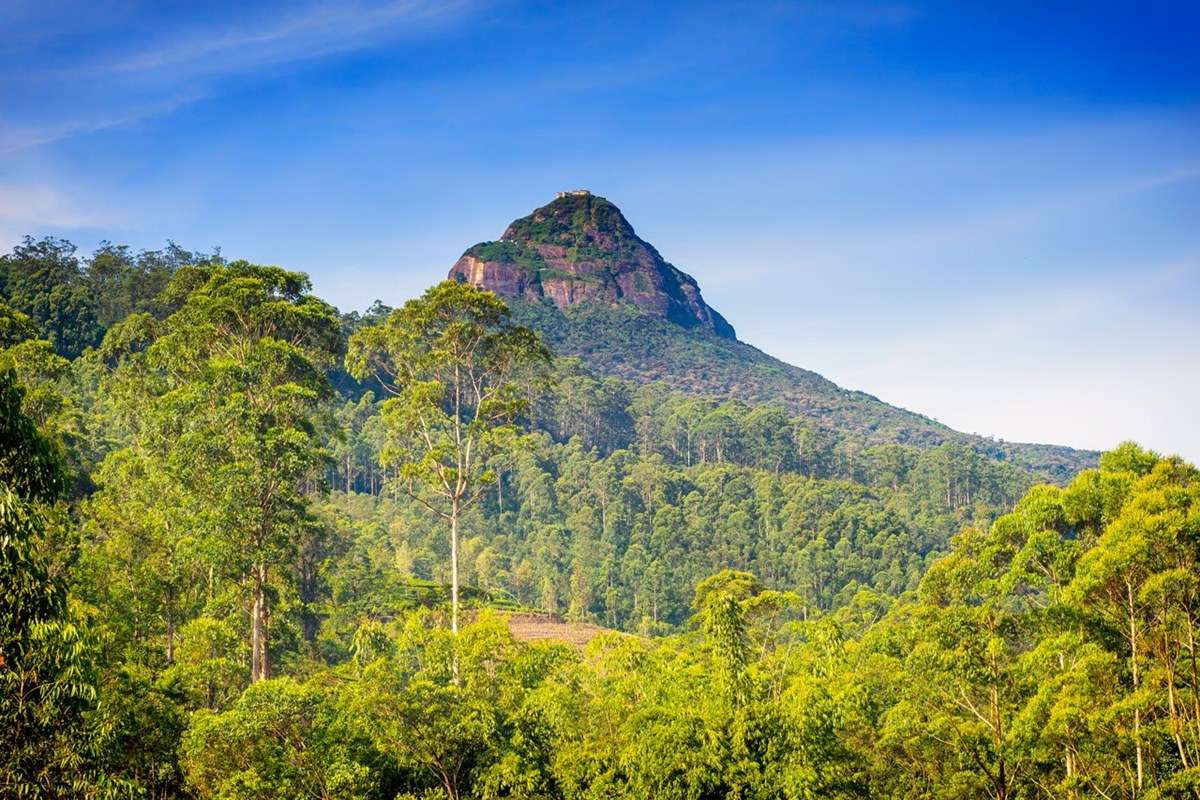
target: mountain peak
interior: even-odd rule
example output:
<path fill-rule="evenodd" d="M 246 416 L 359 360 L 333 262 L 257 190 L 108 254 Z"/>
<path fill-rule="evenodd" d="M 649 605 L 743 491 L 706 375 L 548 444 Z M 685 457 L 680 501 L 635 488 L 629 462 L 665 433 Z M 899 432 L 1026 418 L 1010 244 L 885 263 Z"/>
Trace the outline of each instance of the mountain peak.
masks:
<path fill-rule="evenodd" d="M 608 306 L 633 305 L 645 313 L 685 327 L 706 330 L 726 339 L 735 339 L 734 330 L 724 318 L 705 303 L 695 280 L 663 259 L 656 249 L 640 238 L 615 204 L 585 189 L 557 193 L 555 200 L 510 224 L 499 241 L 484 242 L 469 248 L 450 270 L 449 278 L 469 282 L 508 297 L 519 297 L 536 301 L 546 297 L 561 309 L 578 305 Z"/>

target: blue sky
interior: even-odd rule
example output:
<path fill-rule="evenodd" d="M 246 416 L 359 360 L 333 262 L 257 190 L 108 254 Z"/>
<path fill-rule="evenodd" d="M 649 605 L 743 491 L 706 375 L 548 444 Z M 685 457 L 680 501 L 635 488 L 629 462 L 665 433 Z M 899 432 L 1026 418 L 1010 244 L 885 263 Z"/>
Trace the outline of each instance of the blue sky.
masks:
<path fill-rule="evenodd" d="M 319 293 L 346 310 L 378 298 L 396 305 L 442 277 L 461 251 L 568 188 L 586 187 L 611 199 L 668 259 L 698 279 L 708 301 L 735 324 L 740 337 L 782 358 L 967 431 L 1104 449 L 1127 437 L 1200 461 L 1200 47 L 1200 6 L 1193 3 L 784 2 L 732 3 L 295 2 L 271 3 L 0 2 L 0 249 L 28 234 L 65 236 L 88 251 L 103 239 L 153 248 L 167 240 L 309 272 Z"/>

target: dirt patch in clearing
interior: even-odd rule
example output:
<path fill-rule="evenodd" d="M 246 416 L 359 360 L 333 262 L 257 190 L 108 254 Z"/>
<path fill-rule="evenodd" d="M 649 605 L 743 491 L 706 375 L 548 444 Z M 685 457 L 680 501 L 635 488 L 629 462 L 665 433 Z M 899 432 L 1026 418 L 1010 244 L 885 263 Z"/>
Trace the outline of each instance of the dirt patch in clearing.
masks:
<path fill-rule="evenodd" d="M 593 624 L 573 622 L 566 622 L 550 615 L 524 614 L 513 614 L 508 617 L 508 625 L 513 635 L 517 640 L 530 643 L 545 642 L 559 643 L 582 649 L 597 635 L 607 629 Z"/>

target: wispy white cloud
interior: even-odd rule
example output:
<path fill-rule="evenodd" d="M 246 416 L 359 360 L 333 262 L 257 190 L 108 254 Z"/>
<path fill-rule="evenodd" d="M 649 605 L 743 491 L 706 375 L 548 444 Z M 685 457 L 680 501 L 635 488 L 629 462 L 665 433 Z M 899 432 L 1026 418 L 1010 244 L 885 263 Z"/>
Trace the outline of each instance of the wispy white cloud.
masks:
<path fill-rule="evenodd" d="M 994 132 L 958 132 L 919 139 L 880 136 L 867 139 L 785 143 L 740 159 L 721 151 L 668 154 L 665 167 L 644 163 L 643 171 L 687 168 L 687 174 L 658 182 L 671 188 L 655 201 L 669 200 L 689 224 L 710 217 L 718 208 L 721 218 L 701 223 L 722 232 L 720 236 L 699 235 L 688 225 L 656 234 L 655 240 L 678 265 L 703 272 L 705 289 L 740 297 L 754 279 L 769 280 L 782 269 L 815 285 L 846 291 L 871 290 L 880 281 L 908 281 L 914 272 L 970 269 L 989 254 L 1011 251 L 1026 243 L 1062 240 L 1067 229 L 1089 219 L 1102 219 L 1115 210 L 1162 201 L 1170 192 L 1200 181 L 1196 149 L 1180 139 L 1193 123 L 1190 118 L 1141 117 L 1073 122 L 1052 127 Z M 731 208 L 702 200 L 714 183 L 747 200 Z M 1056 254 L 1043 250 L 1041 260 L 1023 262 L 1031 270 L 1037 262 L 1053 273 Z M 1099 242 L 1113 231 L 1099 228 L 1091 238 Z M 765 258 L 747 257 L 746 240 Z M 908 270 L 887 268 L 906 263 Z"/>
<path fill-rule="evenodd" d="M 392 0 L 382 4 L 354 3 L 319 3 L 244 27 L 232 27 L 222 31 L 207 29 L 150 48 L 106 67 L 114 73 L 145 73 L 167 71 L 173 81 L 189 76 L 235 73 L 266 66 L 311 59 L 354 50 L 399 34 L 458 19 L 478 5 L 471 0 Z"/>
<path fill-rule="evenodd" d="M 827 236 L 799 244 L 807 254 L 824 264 L 839 263 L 854 265 L 883 261 L 905 255 L 931 254 L 953 247 L 1016 236 L 1060 223 L 1064 218 L 1092 211 L 1140 193 L 1164 189 L 1176 185 L 1200 180 L 1200 165 L 1185 164 L 1149 175 L 1066 187 L 1053 193 L 1009 198 L 1007 203 L 991 208 L 948 213 L 941 211 L 926 220 L 906 218 L 890 225 L 881 224 L 865 232 L 861 229 L 848 232 L 845 237 Z"/>
<path fill-rule="evenodd" d="M 83 203 L 71 192 L 53 187 L 46 180 L 33 183 L 0 183 L 0 252 L 6 252 L 19 242 L 23 236 L 41 231 L 52 231 L 59 235 L 82 229 L 109 228 L 122 225 L 125 221 L 111 205 L 103 208 Z"/>
<path fill-rule="evenodd" d="M 126 108 L 121 114 L 108 114 L 82 115 L 42 125 L 13 125 L 0 122 L 0 157 L 21 151 L 31 149 L 72 137 L 130 125 L 163 114 L 168 114 L 184 106 L 204 98 L 206 93 L 197 89 L 161 100 L 152 101 Z"/>
<path fill-rule="evenodd" d="M 73 118 L 17 126 L 0 124 L 0 154 L 47 145 L 60 140 L 160 116 L 221 91 L 212 85 L 217 80 L 343 54 L 418 35 L 478 17 L 504 0 L 305 0 L 275 7 L 271 14 L 236 6 L 221 19 L 183 25 L 177 33 L 146 38 L 143 46 L 47 69 L 46 75 L 55 81 L 85 83 L 124 111 L 89 114 L 84 105 L 66 105 Z M 820 31 L 903 25 L 921 14 L 917 4 L 885 0 L 787 0 L 746 9 L 697 8 L 695 15 L 763 18 L 775 15 L 804 18 L 813 24 L 812 36 L 821 36 Z M 584 67 L 575 65 L 568 76 L 556 71 L 532 75 L 529 90 L 583 92 L 646 82 L 686 70 L 701 54 L 689 55 L 694 46 L 693 31 L 685 25 L 668 57 L 645 51 L 617 60 Z"/>
<path fill-rule="evenodd" d="M 183 33 L 154 42 L 130 55 L 79 63 L 67 68 L 54 67 L 29 80 L 48 80 L 57 85 L 83 84 L 92 87 L 84 102 L 61 104 L 66 112 L 53 119 L 34 119 L 24 123 L 13 122 L 14 114 L 0 124 L 0 157 L 81 135 L 124 126 L 170 113 L 214 94 L 214 81 L 261 70 L 347 53 L 458 21 L 480 9 L 486 0 L 387 0 L 383 2 L 319 3 L 288 5 L 274 15 L 191 26 Z"/>
<path fill-rule="evenodd" d="M 1132 183 L 1128 187 L 1129 192 L 1142 191 L 1163 188 L 1179 184 L 1200 180 L 1200 164 L 1184 164 L 1174 169 L 1150 176 L 1141 181 Z"/>

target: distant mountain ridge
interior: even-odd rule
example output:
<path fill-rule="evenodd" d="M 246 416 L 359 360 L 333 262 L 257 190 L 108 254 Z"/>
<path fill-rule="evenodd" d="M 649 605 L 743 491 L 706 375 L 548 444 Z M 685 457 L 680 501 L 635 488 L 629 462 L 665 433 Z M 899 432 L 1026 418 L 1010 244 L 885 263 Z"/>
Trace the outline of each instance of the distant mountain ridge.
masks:
<path fill-rule="evenodd" d="M 926 416 L 893 406 L 863 392 L 846 390 L 814 372 L 793 366 L 736 339 L 732 325 L 703 301 L 697 281 L 664 260 L 652 246 L 638 238 L 618 208 L 606 199 L 581 191 L 560 193 L 554 201 L 513 222 L 498 242 L 484 242 L 469 248 L 450 270 L 449 277 L 486 288 L 506 298 L 516 318 L 538 330 L 557 353 L 578 357 L 592 371 L 642 383 L 662 381 L 677 391 L 781 406 L 831 433 L 868 445 L 890 443 L 927 447 L 959 441 L 1000 460 L 1012 461 L 1058 482 L 1097 462 L 1098 453 L 1054 445 L 1003 442 L 954 430 Z"/>

